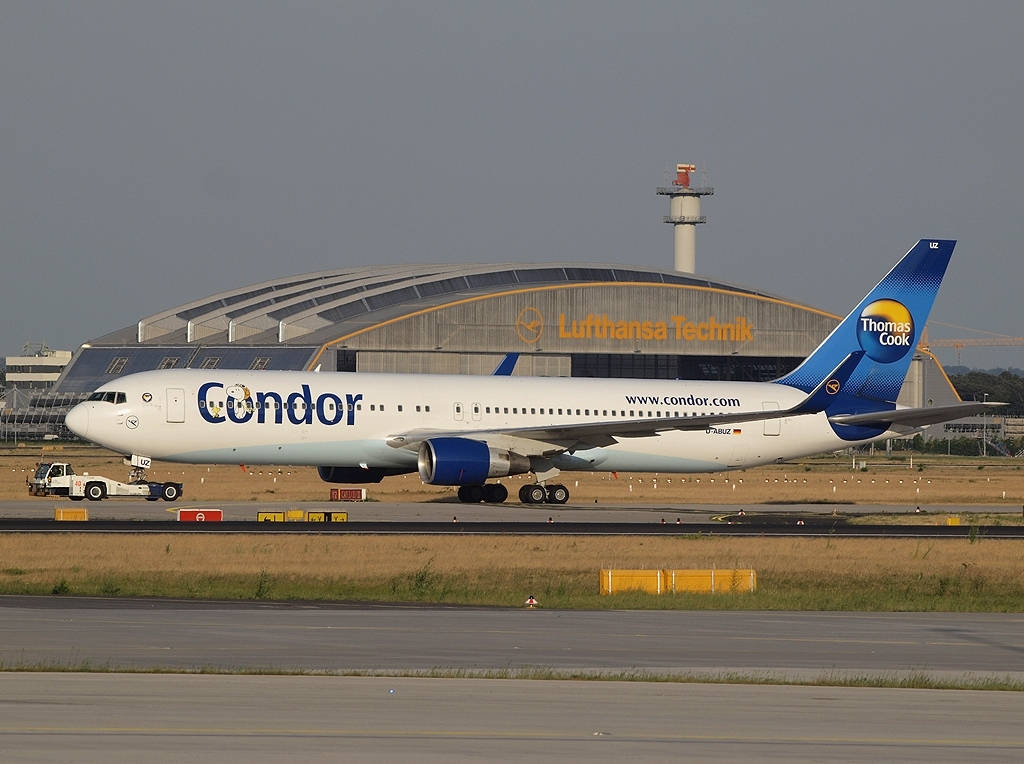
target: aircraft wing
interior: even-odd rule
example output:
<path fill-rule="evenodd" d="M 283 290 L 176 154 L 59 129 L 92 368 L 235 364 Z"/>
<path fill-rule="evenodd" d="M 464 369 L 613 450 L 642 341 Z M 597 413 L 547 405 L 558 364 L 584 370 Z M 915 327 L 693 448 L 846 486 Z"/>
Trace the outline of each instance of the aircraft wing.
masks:
<path fill-rule="evenodd" d="M 1001 402 L 962 402 L 955 404 L 931 407 L 894 409 L 888 411 L 853 414 L 842 414 L 830 416 L 829 421 L 836 424 L 853 425 L 871 424 L 881 426 L 892 425 L 902 427 L 916 428 L 947 421 L 984 412 L 991 408 L 996 408 L 1009 405 Z"/>

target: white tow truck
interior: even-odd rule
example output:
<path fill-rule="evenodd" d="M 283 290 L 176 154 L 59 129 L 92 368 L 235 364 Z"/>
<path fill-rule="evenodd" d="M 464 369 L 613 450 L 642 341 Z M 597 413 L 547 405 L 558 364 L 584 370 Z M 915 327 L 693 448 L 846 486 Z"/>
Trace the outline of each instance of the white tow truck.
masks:
<path fill-rule="evenodd" d="M 142 497 L 149 501 L 155 501 L 162 498 L 166 501 L 174 501 L 181 497 L 183 488 L 182 483 L 172 482 L 161 483 L 145 480 L 143 470 L 134 467 L 127 483 L 96 475 L 85 473 L 81 475 L 76 474 L 71 464 L 62 462 L 40 462 L 33 476 L 28 479 L 29 494 L 35 496 L 65 496 L 74 501 L 85 499 L 97 501 L 110 497 Z"/>

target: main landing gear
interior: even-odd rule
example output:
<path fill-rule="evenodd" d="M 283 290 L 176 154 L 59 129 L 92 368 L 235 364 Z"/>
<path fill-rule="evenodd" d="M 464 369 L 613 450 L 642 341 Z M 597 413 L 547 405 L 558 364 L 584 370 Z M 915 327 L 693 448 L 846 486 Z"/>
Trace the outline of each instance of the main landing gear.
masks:
<path fill-rule="evenodd" d="M 525 485 L 519 490 L 519 497 L 521 502 L 529 504 L 539 504 L 543 503 L 558 504 L 565 504 L 569 498 L 569 490 L 563 485 L 551 485 L 546 487 L 539 484 Z"/>
<path fill-rule="evenodd" d="M 519 492 L 519 500 L 526 504 L 566 504 L 569 498 L 569 490 L 563 485 L 550 485 L 532 484 L 523 486 Z M 458 488 L 458 499 L 464 503 L 502 503 L 508 498 L 508 490 L 500 483 L 479 485 L 463 485 Z"/>
<path fill-rule="evenodd" d="M 476 485 L 464 485 L 459 487 L 458 492 L 458 497 L 461 502 L 468 503 L 478 503 L 482 501 L 486 503 L 502 503 L 508 498 L 508 490 L 501 483 L 492 483 L 494 484 Z"/>

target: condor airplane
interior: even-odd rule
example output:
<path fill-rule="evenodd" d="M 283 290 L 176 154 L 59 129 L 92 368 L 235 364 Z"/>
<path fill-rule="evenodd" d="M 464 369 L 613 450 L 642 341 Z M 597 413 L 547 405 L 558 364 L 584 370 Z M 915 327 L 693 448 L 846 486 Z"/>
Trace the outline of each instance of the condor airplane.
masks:
<path fill-rule="evenodd" d="M 66 415 L 66 426 L 81 437 L 132 457 L 133 464 L 147 465 L 150 459 L 195 463 L 316 465 L 322 480 L 338 483 L 378 482 L 385 476 L 417 472 L 426 484 L 457 486 L 461 501 L 500 503 L 509 495 L 504 485 L 487 479 L 530 473 L 537 479 L 519 491 L 523 503 L 566 503 L 570 492 L 554 481 L 562 471 L 708 472 L 737 469 L 863 444 L 1003 404 L 967 402 L 924 408 L 898 407 L 896 400 L 956 242 L 951 240 L 922 239 L 794 371 L 770 383 L 745 382 L 488 376 L 223 370 L 159 370 L 127 375 L 104 385 Z"/>

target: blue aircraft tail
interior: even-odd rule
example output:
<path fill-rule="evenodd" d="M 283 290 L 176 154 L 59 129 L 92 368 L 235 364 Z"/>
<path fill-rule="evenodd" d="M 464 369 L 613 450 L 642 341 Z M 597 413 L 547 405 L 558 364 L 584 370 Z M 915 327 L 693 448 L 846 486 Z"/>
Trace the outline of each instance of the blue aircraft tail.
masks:
<path fill-rule="evenodd" d="M 863 352 L 842 386 L 842 394 L 835 395 L 834 404 L 825 407 L 826 413 L 859 413 L 893 408 L 956 243 L 954 240 L 922 239 L 890 271 L 796 370 L 774 381 L 809 392 L 818 388 L 829 374 L 849 355 Z"/>

